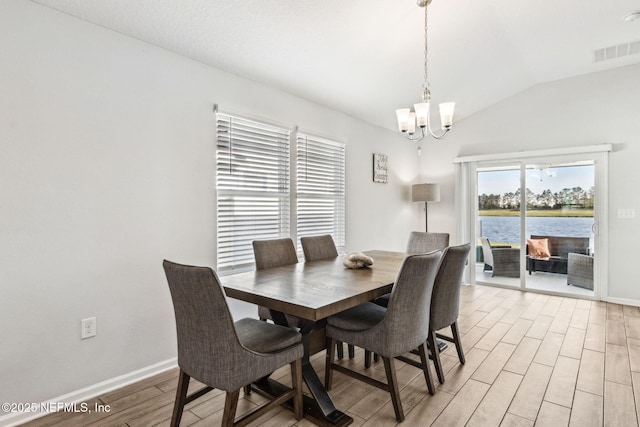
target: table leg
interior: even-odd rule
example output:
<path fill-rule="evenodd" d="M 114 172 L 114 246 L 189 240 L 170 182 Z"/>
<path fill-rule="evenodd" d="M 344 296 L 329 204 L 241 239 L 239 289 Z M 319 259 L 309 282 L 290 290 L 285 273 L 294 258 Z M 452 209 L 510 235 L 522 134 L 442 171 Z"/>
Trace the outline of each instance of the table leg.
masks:
<path fill-rule="evenodd" d="M 312 416 L 316 417 L 320 416 L 333 425 L 349 425 L 353 420 L 345 414 L 337 409 L 327 392 L 310 362 L 309 339 L 309 333 L 313 330 L 314 322 L 310 325 L 305 324 L 301 330 L 303 337 L 303 344 L 305 350 L 302 363 L 302 374 L 305 382 L 315 401 L 315 408 L 311 411 L 317 413 Z"/>
<path fill-rule="evenodd" d="M 327 392 L 310 362 L 311 351 L 310 348 L 310 333 L 315 330 L 318 325 L 315 321 L 301 319 L 302 323 L 300 328 L 304 349 L 304 353 L 302 361 L 302 376 L 313 398 L 305 396 L 304 403 L 305 417 L 309 417 L 315 421 L 319 425 L 335 427 L 336 426 L 346 426 L 352 423 L 353 419 L 341 411 L 336 408 L 331 398 Z M 270 310 L 275 323 L 287 326 L 289 326 L 284 315 L 274 310 Z"/>
<path fill-rule="evenodd" d="M 439 338 L 436 339 L 439 349 L 440 352 L 444 351 L 448 346 L 448 344 L 443 340 Z"/>

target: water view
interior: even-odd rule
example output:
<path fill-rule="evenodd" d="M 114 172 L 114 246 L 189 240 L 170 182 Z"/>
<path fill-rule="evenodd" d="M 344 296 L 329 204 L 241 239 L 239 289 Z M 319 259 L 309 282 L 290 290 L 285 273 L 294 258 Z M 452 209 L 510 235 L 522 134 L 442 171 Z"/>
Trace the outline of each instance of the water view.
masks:
<path fill-rule="evenodd" d="M 527 217 L 526 222 L 527 226 L 526 233 L 527 238 L 532 234 L 549 236 L 592 237 L 592 226 L 594 222 L 593 217 Z M 520 241 L 520 218 L 516 216 L 478 216 L 478 227 L 479 235 L 488 237 L 493 242 L 519 245 Z"/>
<path fill-rule="evenodd" d="M 491 242 L 515 245 L 520 245 L 520 203 L 525 202 L 526 227 L 525 232 L 526 239 L 533 235 L 579 237 L 593 237 L 592 228 L 594 221 L 594 169 L 593 162 L 555 165 L 526 165 L 525 194 L 521 198 L 520 165 L 502 168 L 478 169 L 478 236 L 486 236 Z"/>

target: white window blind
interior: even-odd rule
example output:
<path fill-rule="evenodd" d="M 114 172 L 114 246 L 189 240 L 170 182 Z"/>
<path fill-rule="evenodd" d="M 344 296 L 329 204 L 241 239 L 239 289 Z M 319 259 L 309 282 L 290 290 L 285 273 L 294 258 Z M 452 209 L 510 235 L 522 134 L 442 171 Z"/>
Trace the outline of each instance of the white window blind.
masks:
<path fill-rule="evenodd" d="M 267 124 L 217 112 L 216 119 L 217 151 L 216 160 L 217 217 L 217 269 L 222 272 L 239 269 L 247 269 L 254 264 L 252 241 L 258 239 L 270 239 L 290 236 L 290 130 Z"/>
<path fill-rule="evenodd" d="M 297 232 L 298 242 L 300 237 L 314 235 L 331 234 L 339 252 L 344 251 L 345 241 L 345 146 L 341 143 L 298 132 L 296 144 L 296 164 L 297 200 L 296 204 L 297 214 Z"/>

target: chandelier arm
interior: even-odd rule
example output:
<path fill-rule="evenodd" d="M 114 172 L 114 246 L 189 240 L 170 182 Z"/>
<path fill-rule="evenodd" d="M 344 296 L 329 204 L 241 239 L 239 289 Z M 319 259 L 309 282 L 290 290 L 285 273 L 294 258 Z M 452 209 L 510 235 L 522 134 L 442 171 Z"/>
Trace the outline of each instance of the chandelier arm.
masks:
<path fill-rule="evenodd" d="M 412 141 L 419 141 L 423 139 L 426 135 L 425 130 L 424 128 L 420 128 L 421 132 L 414 137 L 410 134 L 406 133 L 403 133 L 404 137 L 409 140 Z"/>
<path fill-rule="evenodd" d="M 438 135 L 434 133 L 430 130 L 429 131 L 430 136 L 431 136 L 434 138 L 439 140 L 444 138 L 449 131 L 451 129 L 443 129 L 443 132 L 439 135 Z"/>
<path fill-rule="evenodd" d="M 427 126 L 426 126 L 428 134 L 434 138 L 439 140 L 444 138 L 449 131 L 451 129 L 449 128 L 442 129 L 443 132 L 441 134 L 437 134 L 432 130 L 431 126 L 430 113 L 427 117 Z"/>

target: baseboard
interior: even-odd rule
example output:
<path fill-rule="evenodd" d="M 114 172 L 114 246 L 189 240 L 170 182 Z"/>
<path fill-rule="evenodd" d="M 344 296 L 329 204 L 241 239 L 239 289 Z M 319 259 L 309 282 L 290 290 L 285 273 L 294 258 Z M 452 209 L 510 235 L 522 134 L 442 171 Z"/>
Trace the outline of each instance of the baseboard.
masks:
<path fill-rule="evenodd" d="M 640 302 L 639 300 L 623 298 L 611 297 L 606 297 L 605 300 L 607 302 L 624 305 L 635 306 L 640 307 Z"/>
<path fill-rule="evenodd" d="M 144 368 L 110 379 L 70 393 L 47 400 L 47 402 L 62 403 L 79 403 L 120 388 L 177 367 L 177 358 L 172 358 Z M 0 417 L 0 427 L 13 427 L 43 416 L 49 414 L 46 412 L 25 412 L 21 413 L 12 413 Z"/>

